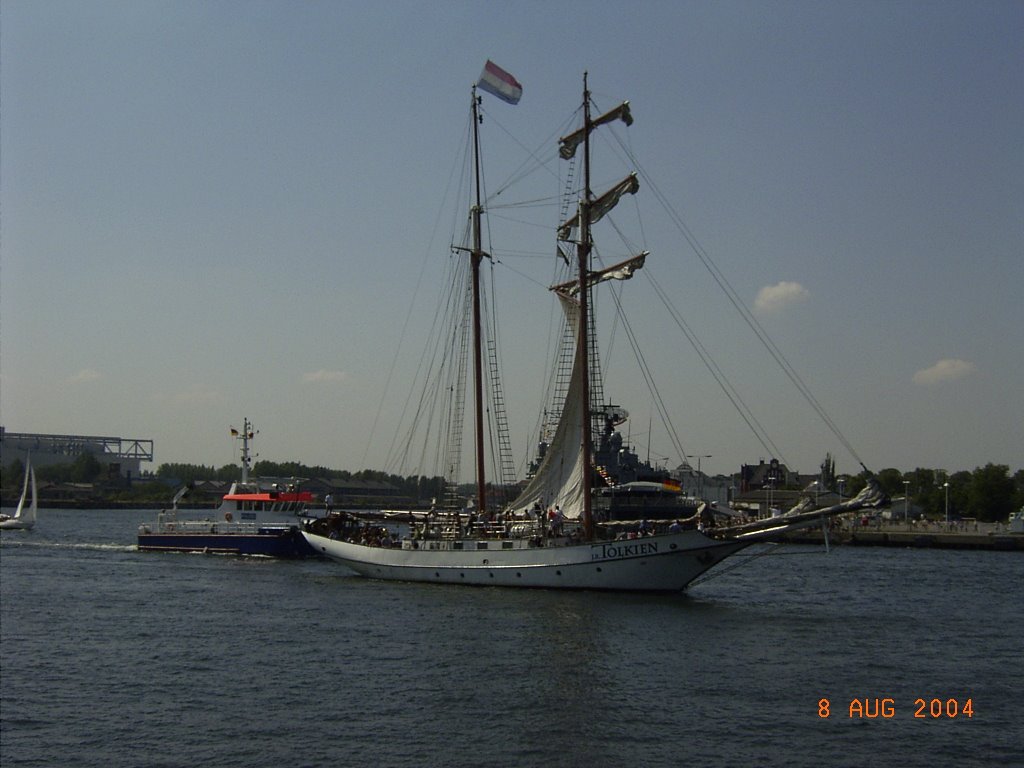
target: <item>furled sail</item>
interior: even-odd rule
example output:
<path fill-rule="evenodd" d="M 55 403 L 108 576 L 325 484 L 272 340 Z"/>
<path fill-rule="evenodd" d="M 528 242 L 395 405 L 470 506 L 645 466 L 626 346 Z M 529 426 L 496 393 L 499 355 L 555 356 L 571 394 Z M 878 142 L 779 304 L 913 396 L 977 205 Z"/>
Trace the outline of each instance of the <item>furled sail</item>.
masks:
<path fill-rule="evenodd" d="M 537 471 L 518 498 L 511 505 L 511 509 L 518 512 L 528 511 L 538 504 L 544 511 L 558 505 L 567 519 L 576 519 L 581 516 L 583 508 L 584 480 L 584 452 L 580 450 L 583 431 L 582 389 L 583 383 L 582 355 L 577 348 L 569 386 L 559 422 L 552 440 Z M 579 302 L 559 291 L 559 298 L 574 336 L 578 332 L 579 314 Z"/>
<path fill-rule="evenodd" d="M 629 280 L 637 270 L 643 268 L 648 251 L 644 251 L 639 254 L 626 260 L 599 271 L 589 272 L 588 286 L 593 286 L 608 280 Z M 562 294 L 573 295 L 577 294 L 579 290 L 579 281 L 573 280 L 552 287 L 551 290 Z"/>
<path fill-rule="evenodd" d="M 639 189 L 638 175 L 634 172 L 592 202 L 589 207 L 589 219 L 591 224 L 598 222 L 615 207 L 624 193 L 635 194 Z M 573 231 L 579 225 L 579 215 L 569 219 L 558 228 L 558 239 L 563 240 L 571 240 Z"/>
<path fill-rule="evenodd" d="M 630 112 L 629 102 L 627 100 L 617 107 L 592 121 L 589 126 L 591 130 L 600 125 L 620 119 L 628 126 L 634 122 Z M 582 127 L 559 140 L 560 145 L 559 153 L 562 158 L 569 159 L 573 157 L 579 144 L 583 141 L 586 135 L 586 127 Z"/>

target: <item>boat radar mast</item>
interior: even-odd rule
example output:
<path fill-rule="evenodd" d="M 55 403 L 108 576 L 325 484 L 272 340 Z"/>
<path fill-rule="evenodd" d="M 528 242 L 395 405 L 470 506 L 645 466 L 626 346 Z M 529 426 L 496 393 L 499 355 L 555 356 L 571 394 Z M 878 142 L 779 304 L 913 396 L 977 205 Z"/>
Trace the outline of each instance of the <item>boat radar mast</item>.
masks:
<path fill-rule="evenodd" d="M 231 427 L 231 433 L 234 438 L 241 441 L 241 453 L 240 457 L 241 461 L 242 471 L 241 483 L 248 483 L 251 459 L 249 444 L 258 432 L 254 430 L 253 425 L 246 417 L 243 422 L 243 428 L 240 434 L 236 428 Z"/>

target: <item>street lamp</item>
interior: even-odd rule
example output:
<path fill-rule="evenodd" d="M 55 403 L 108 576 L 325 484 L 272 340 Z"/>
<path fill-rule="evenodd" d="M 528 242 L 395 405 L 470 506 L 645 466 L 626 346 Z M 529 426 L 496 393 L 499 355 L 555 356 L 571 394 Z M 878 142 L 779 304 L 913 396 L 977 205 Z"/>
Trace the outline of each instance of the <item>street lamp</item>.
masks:
<path fill-rule="evenodd" d="M 909 525 L 908 502 L 908 491 L 909 481 L 905 480 L 904 479 L 903 483 L 905 490 L 904 496 L 905 504 L 905 522 Z"/>
<path fill-rule="evenodd" d="M 842 504 L 843 498 L 843 492 L 845 483 L 845 479 L 838 479 L 837 484 L 839 496 L 839 503 Z"/>
<path fill-rule="evenodd" d="M 698 458 L 698 497 L 703 499 L 703 478 L 701 470 L 701 462 L 702 458 L 712 458 L 712 455 L 684 455 L 685 458 Z"/>
<path fill-rule="evenodd" d="M 949 485 L 948 481 L 943 484 L 945 492 L 945 521 L 948 528 L 949 520 L 949 496 L 948 498 Z"/>
<path fill-rule="evenodd" d="M 820 506 L 820 483 L 816 479 L 812 484 L 815 488 L 815 506 L 818 507 Z"/>

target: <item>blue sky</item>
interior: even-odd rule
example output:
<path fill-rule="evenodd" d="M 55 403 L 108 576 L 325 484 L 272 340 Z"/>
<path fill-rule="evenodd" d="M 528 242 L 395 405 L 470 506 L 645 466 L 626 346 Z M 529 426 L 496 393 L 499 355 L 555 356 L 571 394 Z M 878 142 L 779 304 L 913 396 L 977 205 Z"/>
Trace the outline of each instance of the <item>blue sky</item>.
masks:
<path fill-rule="evenodd" d="M 1024 257 L 1024 4 L 1017 2 L 233 2 L 74 2 L 3 0 L 0 23 L 0 422 L 9 430 L 153 438 L 157 462 L 229 463 L 236 458 L 228 427 L 248 417 L 258 424 L 260 456 L 351 469 L 384 466 L 447 259 L 450 215 L 439 213 L 466 124 L 470 88 L 488 57 L 514 74 L 525 88 L 519 106 L 485 101 L 488 182 L 494 186 L 521 160 L 513 136 L 532 149 L 555 136 L 578 104 L 584 69 L 600 107 L 630 99 L 636 123 L 616 130 L 869 467 L 971 469 L 991 461 L 1024 468 Z M 665 289 L 793 466 L 808 473 L 831 451 L 841 472 L 860 469 L 753 340 L 681 236 L 651 214 L 643 223 L 651 276 Z M 767 456 L 667 318 L 657 316 L 636 279 L 624 287 L 624 301 L 638 300 L 648 354 L 686 452 L 705 455 L 704 469 L 724 473 Z M 534 233 L 521 243 L 502 225 L 494 247 L 531 255 L 505 258 L 498 306 L 511 310 L 502 330 L 514 447 L 518 459 L 533 442 L 550 298 L 542 287 L 552 270 Z M 631 410 L 630 438 L 673 466 L 680 459 L 653 421 L 650 397 L 635 375 L 610 371 L 607 389 Z M 622 176 L 618 168 L 596 178 L 595 187 Z M 653 199 L 643 184 L 637 203 Z"/>

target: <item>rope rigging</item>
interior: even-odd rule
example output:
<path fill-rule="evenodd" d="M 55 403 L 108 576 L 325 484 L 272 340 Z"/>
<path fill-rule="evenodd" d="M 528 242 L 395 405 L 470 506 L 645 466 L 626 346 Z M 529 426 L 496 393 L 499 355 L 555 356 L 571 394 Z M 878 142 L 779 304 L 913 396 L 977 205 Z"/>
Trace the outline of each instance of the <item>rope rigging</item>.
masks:
<path fill-rule="evenodd" d="M 541 208 L 551 210 L 558 198 L 559 220 L 564 222 L 579 191 L 575 163 L 556 163 L 557 171 L 549 164 L 547 151 L 531 150 L 516 141 L 527 157 L 493 193 L 484 194 L 486 253 L 491 269 L 485 315 L 487 404 L 493 481 L 508 485 L 515 480 L 504 395 L 500 383 L 501 356 L 499 327 L 495 305 L 494 270 L 501 266 L 538 285 L 536 280 L 511 266 L 504 258 L 550 258 L 551 252 L 502 250 L 500 258 L 493 254 L 491 217 L 523 227 L 543 227 L 549 231 L 551 226 L 525 220 L 514 214 Z M 422 347 L 415 376 L 401 411 L 400 423 L 410 423 L 407 431 L 398 430 L 387 451 L 388 466 L 426 466 L 428 456 L 443 457 L 440 475 L 455 477 L 462 450 L 461 439 L 429 438 L 428 422 L 448 425 L 454 433 L 462 433 L 462 417 L 456 414 L 465 402 L 467 386 L 464 373 L 444 372 L 448 362 L 466 357 L 465 341 L 446 343 L 442 340 L 465 337 L 454 325 L 465 321 L 464 275 L 456 275 L 459 279 L 446 281 L 450 287 L 431 323 L 430 341 Z M 612 129 L 615 144 L 669 216 L 670 220 L 768 353 L 847 451 L 868 471 L 855 449 L 675 210 L 633 153 Z M 763 449 L 789 465 L 784 455 L 647 266 L 645 277 L 661 304 Z M 610 291 L 617 312 L 604 359 L 610 359 L 619 326 L 625 334 L 655 408 L 668 433 L 673 448 L 681 457 L 688 454 L 671 421 L 669 410 L 621 303 L 621 285 Z M 554 197 L 536 196 L 514 203 L 501 199 L 508 190 L 538 172 L 554 175 L 562 191 Z M 434 242 L 444 206 L 452 196 L 465 197 L 472 161 L 468 150 L 454 163 L 430 240 Z M 470 240 L 468 217 L 453 221 L 449 270 L 466 272 L 465 244 Z M 564 393 L 555 354 L 545 356 L 547 370 L 541 380 L 553 384 L 546 391 L 554 396 L 545 406 L 547 417 L 558 416 Z M 414 311 L 415 302 L 409 303 L 399 345 L 390 367 L 370 435 L 371 442 Z M 563 339 L 554 329 L 558 322 L 552 322 L 548 348 Z M 606 220 L 628 248 L 628 240 L 609 215 Z M 555 273 L 564 272 L 567 265 L 558 257 L 552 260 Z M 488 119 L 508 136 L 512 135 L 487 111 Z M 425 258 L 417 284 L 417 293 L 430 260 Z M 536 434 L 543 434 L 544 414 L 540 414 Z M 596 248 L 592 251 L 595 267 L 602 259 Z M 541 146 L 553 147 L 555 143 L 548 137 Z M 641 240 L 647 240 L 639 215 Z M 481 169 L 481 189 L 487 189 Z M 456 244 L 456 232 L 461 233 L 461 244 Z M 553 317 L 562 315 L 555 307 Z"/>
<path fill-rule="evenodd" d="M 619 145 L 660 204 L 716 283 L 776 363 L 818 415 L 833 434 L 866 472 L 870 472 L 855 449 L 794 368 L 713 260 L 651 177 L 636 159 L 632 151 L 617 139 Z"/>

